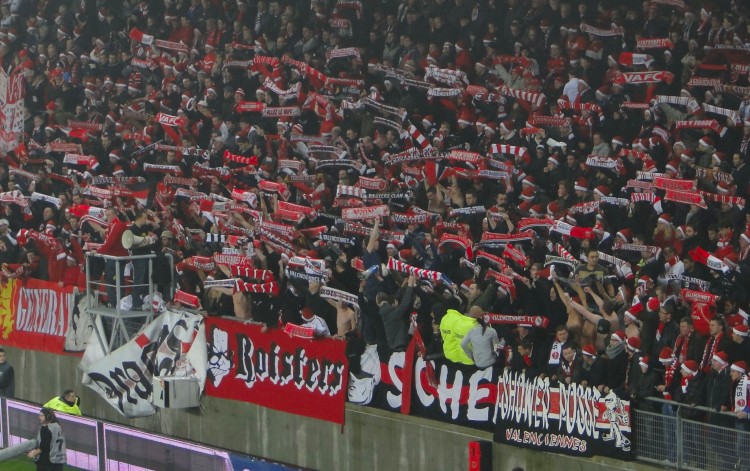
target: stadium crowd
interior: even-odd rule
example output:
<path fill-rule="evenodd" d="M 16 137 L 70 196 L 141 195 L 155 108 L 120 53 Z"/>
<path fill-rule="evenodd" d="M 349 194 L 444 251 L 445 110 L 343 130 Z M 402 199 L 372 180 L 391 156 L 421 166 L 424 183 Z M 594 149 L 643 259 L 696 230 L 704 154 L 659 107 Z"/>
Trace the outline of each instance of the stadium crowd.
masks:
<path fill-rule="evenodd" d="M 482 369 L 494 365 L 615 392 L 637 404 L 652 394 L 737 413 L 738 426 L 747 427 L 747 395 L 750 264 L 750 213 L 746 205 L 750 178 L 750 5 L 742 1 L 432 0 L 251 1 L 247 0 L 78 1 L 4 0 L 0 7 L 0 58 L 7 73 L 25 75 L 24 131 L 0 164 L 0 260 L 4 277 L 33 277 L 85 288 L 85 251 L 125 256 L 121 237 L 127 228 L 144 240 L 131 253 L 170 253 L 176 260 L 179 289 L 172 302 L 259 322 L 303 336 L 332 336 L 346 340 L 354 374 L 365 345 L 377 345 L 382 355 L 403 350 L 417 332 L 430 353 Z M 91 278 L 116 278 L 113 268 L 92 258 Z M 158 262 L 155 280 L 165 294 L 170 265 Z M 146 265 L 134 264 L 132 279 L 144 281 Z M 140 309 L 143 291 L 133 290 L 133 308 Z"/>

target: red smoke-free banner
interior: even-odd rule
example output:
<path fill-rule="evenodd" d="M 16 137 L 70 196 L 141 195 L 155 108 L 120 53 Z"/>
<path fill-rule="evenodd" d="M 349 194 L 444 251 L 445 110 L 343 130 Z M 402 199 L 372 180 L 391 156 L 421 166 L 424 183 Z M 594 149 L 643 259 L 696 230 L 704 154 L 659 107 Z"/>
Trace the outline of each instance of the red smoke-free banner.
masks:
<path fill-rule="evenodd" d="M 345 342 L 329 339 L 305 340 L 291 337 L 277 328 L 261 333 L 261 326 L 244 324 L 235 320 L 209 317 L 206 321 L 206 329 L 208 352 L 208 377 L 206 383 L 206 393 L 211 396 L 248 402 L 290 413 L 343 424 L 348 370 L 345 354 Z"/>
<path fill-rule="evenodd" d="M 74 296 L 72 287 L 63 288 L 54 283 L 33 279 L 20 280 L 9 279 L 0 288 L 0 344 L 10 346 L 59 354 L 63 352 L 65 337 L 73 308 Z"/>

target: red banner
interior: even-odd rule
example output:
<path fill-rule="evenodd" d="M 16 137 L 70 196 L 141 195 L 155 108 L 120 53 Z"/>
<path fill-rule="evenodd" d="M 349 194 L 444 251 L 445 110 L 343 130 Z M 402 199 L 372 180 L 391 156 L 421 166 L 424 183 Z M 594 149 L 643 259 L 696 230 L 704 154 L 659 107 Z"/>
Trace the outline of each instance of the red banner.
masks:
<path fill-rule="evenodd" d="M 73 310 L 74 296 L 72 287 L 61 288 L 55 283 L 32 279 L 22 280 L 10 279 L 0 289 L 0 313 L 1 341 L 3 345 L 48 352 L 58 354 L 63 352 L 70 316 Z"/>
<path fill-rule="evenodd" d="M 263 333 L 260 325 L 249 325 L 229 319 L 207 317 L 206 323 L 209 363 L 206 391 L 209 396 L 248 402 L 285 412 L 343 424 L 345 403 L 347 392 L 348 366 L 345 355 L 345 342 L 329 339 L 305 340 L 291 337 L 281 330 L 271 329 Z"/>

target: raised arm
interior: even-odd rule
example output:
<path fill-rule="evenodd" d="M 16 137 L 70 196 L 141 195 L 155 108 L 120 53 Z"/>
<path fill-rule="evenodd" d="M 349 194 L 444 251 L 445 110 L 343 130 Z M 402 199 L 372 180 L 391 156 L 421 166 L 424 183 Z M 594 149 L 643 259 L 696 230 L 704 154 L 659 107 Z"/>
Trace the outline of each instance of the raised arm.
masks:
<path fill-rule="evenodd" d="M 593 298 L 599 309 L 601 313 L 602 312 L 604 308 L 604 300 L 590 287 L 586 287 L 585 289 L 584 287 L 584 292 L 591 296 Z"/>
<path fill-rule="evenodd" d="M 376 251 L 380 242 L 378 241 L 379 233 L 380 219 L 378 218 L 375 220 L 375 224 L 371 232 L 366 249 L 368 253 L 372 253 Z"/>

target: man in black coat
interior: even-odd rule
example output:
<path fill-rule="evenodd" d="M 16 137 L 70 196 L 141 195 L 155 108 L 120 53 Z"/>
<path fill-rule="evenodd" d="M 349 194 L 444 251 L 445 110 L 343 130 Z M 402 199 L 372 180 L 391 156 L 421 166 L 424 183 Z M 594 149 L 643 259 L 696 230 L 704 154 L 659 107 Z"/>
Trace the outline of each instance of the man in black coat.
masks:
<path fill-rule="evenodd" d="M 705 342 L 698 333 L 694 331 L 693 323 L 691 317 L 684 317 L 680 322 L 680 333 L 675 342 L 673 350 L 675 356 L 680 364 L 684 364 L 688 360 L 700 361 L 702 357 Z"/>
<path fill-rule="evenodd" d="M 747 325 L 741 324 L 732 328 L 731 333 L 732 341 L 727 349 L 727 353 L 729 356 L 729 360 L 731 364 L 741 361 L 750 362 L 750 340 L 748 340 L 748 335 L 750 330 Z"/>
<path fill-rule="evenodd" d="M 582 347 L 582 352 L 583 362 L 580 368 L 573 372 L 573 382 L 579 384 L 597 389 L 602 392 L 606 384 L 606 360 L 600 358 L 594 346 L 589 344 Z"/>
<path fill-rule="evenodd" d="M 674 305 L 669 303 L 660 307 L 658 315 L 659 321 L 656 331 L 655 341 L 652 348 L 650 355 L 652 359 L 652 367 L 659 367 L 658 357 L 664 347 L 670 347 L 674 346 L 676 340 L 680 333 L 679 325 L 673 320 L 674 309 Z"/>
<path fill-rule="evenodd" d="M 603 390 L 606 395 L 612 390 L 618 390 L 622 389 L 625 382 L 625 377 L 629 359 L 628 355 L 625 351 L 625 335 L 623 331 L 617 331 L 611 335 L 610 340 L 605 352 L 607 361 L 606 376 L 606 385 Z"/>

